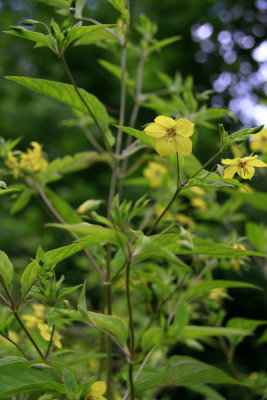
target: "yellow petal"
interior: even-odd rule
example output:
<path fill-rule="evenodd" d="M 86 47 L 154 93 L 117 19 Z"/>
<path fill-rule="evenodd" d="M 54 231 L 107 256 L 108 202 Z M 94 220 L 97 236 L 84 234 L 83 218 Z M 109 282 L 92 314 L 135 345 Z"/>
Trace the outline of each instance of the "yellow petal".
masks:
<path fill-rule="evenodd" d="M 233 178 L 234 175 L 237 171 L 237 167 L 236 165 L 232 165 L 227 167 L 226 167 L 224 171 L 224 177 L 225 179 L 229 179 Z"/>
<path fill-rule="evenodd" d="M 189 138 L 177 135 L 177 136 L 174 137 L 174 143 L 175 149 L 179 154 L 184 155 L 189 155 L 192 151 L 192 142 Z"/>
<path fill-rule="evenodd" d="M 241 178 L 242 177 L 244 179 L 251 179 L 255 172 L 255 168 L 254 167 L 247 164 L 244 168 L 240 168 L 240 167 L 237 168 L 237 172 Z"/>
<path fill-rule="evenodd" d="M 170 154 L 176 151 L 174 146 L 174 142 L 173 138 L 169 138 L 166 134 L 165 136 L 157 140 L 156 145 L 156 151 L 162 156 Z"/>
<path fill-rule="evenodd" d="M 255 160 L 257 159 L 253 160 L 252 160 L 247 163 L 248 166 L 259 167 L 267 167 L 267 164 L 260 160 Z"/>
<path fill-rule="evenodd" d="M 106 389 L 106 383 L 103 381 L 98 381 L 94 383 L 93 384 L 91 387 L 90 394 L 89 392 L 90 396 L 100 396 L 105 393 Z"/>
<path fill-rule="evenodd" d="M 144 129 L 145 133 L 153 137 L 158 138 L 159 138 L 166 134 L 166 129 L 160 125 L 155 123 L 153 123 L 149 125 Z"/>
<path fill-rule="evenodd" d="M 154 119 L 155 123 L 158 124 L 166 129 L 174 128 L 176 123 L 177 122 L 173 119 L 169 117 L 161 116 L 159 116 Z"/>
<path fill-rule="evenodd" d="M 195 124 L 184 118 L 181 118 L 176 121 L 176 131 L 177 135 L 180 135 L 185 137 L 189 137 L 193 134 L 194 130 L 194 126 Z"/>
<path fill-rule="evenodd" d="M 236 165 L 240 162 L 240 158 L 235 158 L 233 159 L 222 159 L 221 162 L 226 165 Z"/>

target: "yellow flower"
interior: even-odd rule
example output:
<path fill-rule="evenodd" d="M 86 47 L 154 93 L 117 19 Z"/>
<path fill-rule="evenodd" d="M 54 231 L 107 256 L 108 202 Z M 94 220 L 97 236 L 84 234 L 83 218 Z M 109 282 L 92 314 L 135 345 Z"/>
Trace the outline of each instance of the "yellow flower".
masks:
<path fill-rule="evenodd" d="M 40 334 L 44 340 L 49 341 L 50 341 L 52 331 L 52 327 L 51 326 L 49 327 L 48 325 L 41 322 L 38 322 L 37 326 L 40 333 Z M 60 349 L 62 348 L 61 339 L 60 335 L 55 330 L 53 337 L 53 342 L 56 347 Z"/>
<path fill-rule="evenodd" d="M 219 298 L 226 297 L 227 293 L 227 289 L 223 288 L 214 288 L 216 289 L 212 289 L 209 295 L 209 298 L 213 300 L 218 301 L 221 299 Z"/>
<path fill-rule="evenodd" d="M 203 211 L 206 211 L 207 209 L 207 207 L 205 201 L 199 197 L 193 197 L 191 200 L 191 205 L 196 208 L 198 208 Z"/>
<path fill-rule="evenodd" d="M 86 400 L 107 400 L 106 398 L 102 396 L 105 393 L 106 389 L 106 383 L 102 381 L 98 381 L 94 383 L 93 384 L 89 393 L 86 398 Z"/>
<path fill-rule="evenodd" d="M 19 177 L 20 173 L 20 165 L 17 159 L 13 154 L 12 152 L 8 152 L 7 154 L 7 158 L 5 162 L 8 167 L 12 170 L 13 170 L 13 175 L 16 180 Z"/>
<path fill-rule="evenodd" d="M 222 159 L 222 163 L 226 165 L 228 165 L 229 166 L 225 168 L 224 173 L 224 178 L 227 178 L 232 179 L 236 172 L 241 178 L 246 179 L 251 179 L 255 172 L 255 168 L 253 167 L 267 167 L 267 164 L 262 161 L 255 159 L 259 156 L 256 155 L 254 156 L 246 157 L 242 158 L 226 159 Z"/>
<path fill-rule="evenodd" d="M 164 211 L 165 207 L 161 206 L 163 205 L 157 204 L 155 206 L 155 213 L 158 218 L 162 213 Z M 174 217 L 172 213 L 168 211 L 164 214 L 163 219 L 169 219 L 169 220 L 173 218 Z"/>
<path fill-rule="evenodd" d="M 193 186 L 195 187 L 190 187 L 189 190 L 195 194 L 201 196 L 205 194 L 205 190 L 203 188 L 199 187 L 195 186 L 197 187 Z"/>
<path fill-rule="evenodd" d="M 182 155 L 189 155 L 192 151 L 192 142 L 189 138 L 193 133 L 195 124 L 184 118 L 182 118 L 175 120 L 169 117 L 159 116 L 154 119 L 155 123 L 150 124 L 144 129 L 145 133 L 157 139 L 156 146 L 156 151 L 162 156 L 177 152 Z"/>
<path fill-rule="evenodd" d="M 147 164 L 149 165 L 144 169 L 143 173 L 146 179 L 147 178 L 148 179 L 150 187 L 155 188 L 160 186 L 162 182 L 163 178 L 163 177 L 167 171 L 166 167 L 165 166 L 161 164 L 156 162 L 151 161 Z"/>
<path fill-rule="evenodd" d="M 250 147 L 252 151 L 260 151 L 264 153 L 267 153 L 267 129 L 262 129 L 261 131 L 255 134 L 250 135 L 250 138 L 254 139 L 250 142 Z"/>
<path fill-rule="evenodd" d="M 243 261 L 239 260 L 241 256 L 237 255 L 232 258 L 231 263 L 233 267 L 234 270 L 237 271 L 240 269 L 240 263 Z M 235 249 L 239 249 L 245 251 L 246 249 L 242 244 L 238 243 L 234 244 L 233 247 Z"/>
<path fill-rule="evenodd" d="M 184 214 L 179 213 L 175 215 L 177 216 L 176 217 L 177 221 L 183 225 L 186 225 L 190 228 L 194 228 L 195 226 L 195 225 L 194 221 L 190 218 L 184 215 Z"/>

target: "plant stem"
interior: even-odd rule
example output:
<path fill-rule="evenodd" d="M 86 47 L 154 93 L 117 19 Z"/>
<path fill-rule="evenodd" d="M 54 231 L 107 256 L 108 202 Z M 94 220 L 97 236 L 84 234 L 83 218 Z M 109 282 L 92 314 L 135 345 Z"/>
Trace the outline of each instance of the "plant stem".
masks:
<path fill-rule="evenodd" d="M 135 343 L 134 328 L 133 317 L 131 301 L 130 292 L 130 272 L 131 260 L 129 260 L 126 266 L 126 291 L 127 303 L 129 320 L 130 342 L 130 347 L 129 345 L 130 350 L 129 371 L 129 380 L 130 388 L 131 400 L 134 400 L 135 396 L 134 391 L 133 370 L 133 365 L 135 357 Z"/>
<path fill-rule="evenodd" d="M 106 138 L 105 133 L 95 116 L 91 109 L 82 95 L 71 73 L 67 63 L 64 57 L 64 55 L 60 55 L 60 60 L 64 68 L 70 82 L 73 86 L 78 96 L 82 102 L 85 106 L 89 114 L 93 119 L 101 134 L 103 138 L 105 144 L 108 151 L 112 152 L 111 146 L 109 144 Z"/>
<path fill-rule="evenodd" d="M 107 264 L 106 279 L 105 283 L 106 299 L 106 314 L 108 315 L 112 315 L 112 307 L 111 294 L 112 286 L 110 278 L 111 278 L 111 264 L 110 266 L 111 258 L 111 246 L 109 242 L 107 245 Z M 112 391 L 111 387 L 112 383 L 112 342 L 110 337 L 107 337 L 106 340 L 107 363 L 107 374 L 106 378 L 107 390 L 107 400 L 111 400 Z"/>
<path fill-rule="evenodd" d="M 8 337 L 3 336 L 3 337 L 15 346 L 22 354 L 25 358 L 25 359 L 29 360 L 27 356 L 18 344 Z"/>
<path fill-rule="evenodd" d="M 46 360 L 49 358 L 51 347 L 52 347 L 53 339 L 55 331 L 55 325 L 52 326 L 52 331 L 51 333 L 49 342 L 47 348 L 45 356 Z"/>
<path fill-rule="evenodd" d="M 26 327 L 20 318 L 17 312 L 15 311 L 13 311 L 13 314 L 16 319 L 28 337 L 32 344 L 35 348 L 38 353 L 44 362 L 46 363 L 46 361 L 45 357 L 36 343 Z"/>
<path fill-rule="evenodd" d="M 163 211 L 157 219 L 155 223 L 153 225 L 148 231 L 146 235 L 150 235 L 151 233 L 155 228 L 158 224 L 169 209 L 177 197 L 179 193 L 182 189 L 181 187 L 178 187 L 175 192 L 170 201 Z"/>
<path fill-rule="evenodd" d="M 126 38 L 122 48 L 121 63 L 121 83 L 120 106 L 120 111 L 119 124 L 120 126 L 124 125 L 125 116 L 126 96 L 126 78 L 125 80 L 126 71 L 127 46 L 128 42 Z M 113 199 L 115 194 L 117 177 L 118 174 L 119 160 L 115 158 L 113 167 L 110 187 L 109 198 L 109 207 L 111 207 Z M 119 128 L 117 135 L 116 145 L 115 150 L 115 154 L 119 157 L 121 147 L 122 137 L 122 132 Z"/>
<path fill-rule="evenodd" d="M 65 221 L 53 206 L 45 194 L 43 190 L 40 186 L 37 186 L 37 191 L 47 207 L 59 222 L 60 222 L 64 225 L 66 225 Z M 103 272 L 93 257 L 89 252 L 87 249 L 83 249 L 83 250 L 87 257 L 98 273 L 102 278 L 104 278 L 104 274 Z M 78 241 L 79 237 L 75 232 L 69 231 L 72 237 Z"/>
<path fill-rule="evenodd" d="M 80 123 L 79 125 L 84 132 L 84 133 L 88 140 L 95 149 L 100 153 L 104 153 L 105 151 L 105 150 L 94 138 L 91 134 L 85 123 Z"/>

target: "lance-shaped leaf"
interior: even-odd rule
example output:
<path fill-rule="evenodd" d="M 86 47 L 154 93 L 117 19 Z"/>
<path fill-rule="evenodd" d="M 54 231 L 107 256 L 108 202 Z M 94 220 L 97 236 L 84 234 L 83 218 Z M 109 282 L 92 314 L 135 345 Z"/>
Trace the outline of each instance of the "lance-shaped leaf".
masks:
<path fill-rule="evenodd" d="M 36 261 L 32 261 L 27 267 L 24 271 L 21 278 L 22 293 L 23 297 L 30 289 L 37 279 L 39 271 L 40 271 L 40 267 Z"/>
<path fill-rule="evenodd" d="M 54 208 L 55 208 L 58 213 L 63 219 L 65 222 L 70 223 L 78 223 L 82 221 L 82 220 L 78 214 L 64 199 L 59 196 L 53 191 L 49 188 L 47 186 L 44 190 L 45 194 Z"/>
<path fill-rule="evenodd" d="M 204 294 L 211 291 L 212 290 L 218 288 L 247 288 L 251 289 L 262 290 L 261 288 L 255 285 L 249 283 L 238 281 L 215 280 L 210 280 L 212 281 L 206 281 L 198 283 L 192 287 L 186 290 L 183 294 L 184 299 L 187 300 L 191 299 Z"/>
<path fill-rule="evenodd" d="M 22 85 L 32 90 L 52 98 L 65 104 L 86 114 L 88 114 L 88 109 L 77 94 L 73 86 L 69 84 L 40 79 L 25 77 L 8 76 L 6 79 L 13 81 Z M 104 132 L 108 129 L 108 115 L 106 110 L 102 103 L 93 95 L 84 90 L 80 88 L 79 90 L 87 105 L 90 110 L 96 119 Z"/>
<path fill-rule="evenodd" d="M 36 43 L 49 48 L 54 51 L 53 48 L 55 42 L 54 38 L 47 34 L 47 35 L 34 31 L 23 28 L 25 27 L 19 26 L 11 26 L 10 28 L 13 30 L 4 31 L 4 33 L 6 33 L 22 38 L 30 40 Z"/>
<path fill-rule="evenodd" d="M 236 384 L 243 385 L 243 383 L 232 378 L 223 371 L 211 365 L 199 361 L 193 358 L 184 356 L 174 356 L 166 367 L 161 369 L 157 366 L 157 370 L 149 371 L 143 371 L 135 384 L 136 393 L 140 393 L 151 388 L 167 386 L 186 386 L 190 385 L 211 383 L 216 384 Z"/>
<path fill-rule="evenodd" d="M 204 337 L 217 336 L 224 336 L 229 337 L 238 336 L 247 336 L 251 334 L 250 330 L 241 329 L 235 328 L 221 327 L 199 326 L 189 325 L 185 327 L 184 327 L 181 333 L 180 332 L 180 337 L 184 339 L 200 339 Z"/>
<path fill-rule="evenodd" d="M 40 391 L 40 389 L 46 391 L 55 391 L 64 395 L 65 391 L 63 384 L 57 383 L 57 378 L 49 368 L 44 365 L 41 369 L 34 366 L 34 363 L 25 360 L 25 359 L 18 357 L 6 357 L 0 361 L 0 399 L 10 398 L 19 394 L 28 393 L 35 391 Z"/>
<path fill-rule="evenodd" d="M 8 257 L 4 252 L 0 250 L 0 274 L 5 282 L 6 285 L 9 290 L 10 290 L 12 286 L 13 270 L 13 266 Z"/>
<path fill-rule="evenodd" d="M 156 41 L 149 47 L 148 52 L 149 54 L 157 50 L 169 45 L 178 41 L 182 39 L 182 36 L 178 35 L 176 36 L 175 36 L 163 39 L 162 40 Z"/>
<path fill-rule="evenodd" d="M 87 247 L 97 244 L 104 243 L 112 243 L 120 247 L 125 247 L 127 240 L 126 236 L 122 233 L 116 230 L 111 229 L 96 225 L 92 225 L 88 223 L 83 222 L 78 224 L 69 224 L 63 225 L 55 223 L 47 224 L 50 226 L 71 231 L 85 236 L 80 239 L 80 243 L 87 244 L 86 248 Z"/>
<path fill-rule="evenodd" d="M 124 132 L 131 135 L 136 138 L 139 139 L 142 143 L 146 144 L 151 147 L 155 149 L 156 140 L 144 132 L 137 130 L 133 128 L 121 126 L 113 125 L 115 126 Z"/>
<path fill-rule="evenodd" d="M 65 49 L 71 44 L 78 45 L 82 43 L 84 45 L 83 40 L 88 42 L 86 44 L 90 44 L 90 37 L 92 36 L 92 40 L 91 44 L 101 39 L 103 36 L 101 31 L 104 31 L 106 27 L 109 27 L 113 25 L 109 25 L 99 24 L 101 25 L 80 26 L 76 26 L 67 30 L 67 36 L 64 42 Z"/>

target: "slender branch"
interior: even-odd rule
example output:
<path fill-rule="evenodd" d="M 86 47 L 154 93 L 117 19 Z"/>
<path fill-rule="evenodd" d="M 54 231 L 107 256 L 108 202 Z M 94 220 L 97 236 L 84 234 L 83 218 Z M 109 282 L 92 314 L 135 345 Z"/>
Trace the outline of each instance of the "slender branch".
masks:
<path fill-rule="evenodd" d="M 127 45 L 128 41 L 126 39 L 122 48 L 121 63 L 121 83 L 120 106 L 120 110 L 119 125 L 122 126 L 124 125 L 125 116 L 126 96 L 126 78 L 125 80 L 126 72 Z M 109 207 L 111 207 L 113 199 L 115 194 L 117 177 L 118 174 L 119 160 L 115 159 L 112 173 L 111 180 L 109 196 Z M 117 156 L 120 154 L 122 138 L 122 132 L 119 128 L 117 135 L 116 145 L 115 149 L 115 153 Z"/>
<path fill-rule="evenodd" d="M 103 28 L 107 31 L 117 39 L 122 46 L 124 42 L 124 41 L 117 33 L 110 28 L 108 27 Z M 96 25 L 102 25 L 102 23 L 94 19 L 86 17 L 76 17 L 75 19 L 77 20 L 90 22 Z"/>
<path fill-rule="evenodd" d="M 39 185 L 37 189 L 40 196 L 44 202 L 47 207 L 52 213 L 56 218 L 56 219 L 64 225 L 66 225 L 65 221 L 53 206 L 45 194 L 43 190 Z M 104 274 L 103 272 L 93 257 L 89 252 L 87 249 L 83 249 L 83 250 L 87 257 L 101 277 L 104 278 Z M 75 239 L 78 241 L 79 237 L 75 232 L 69 231 L 70 235 Z"/>
<path fill-rule="evenodd" d="M 101 134 L 103 138 L 106 147 L 108 151 L 112 151 L 111 147 L 107 141 L 105 133 L 103 129 L 99 123 L 91 109 L 82 95 L 71 73 L 67 63 L 64 57 L 64 55 L 60 55 L 60 60 L 64 68 L 70 82 L 73 86 L 75 91 L 82 102 L 85 106 L 89 114 L 93 119 Z"/>
<path fill-rule="evenodd" d="M 20 318 L 17 312 L 15 311 L 14 310 L 13 314 L 16 319 L 28 337 L 32 344 L 35 348 L 38 353 L 44 362 L 46 363 L 46 361 L 45 357 L 36 343 L 26 327 Z"/>
<path fill-rule="evenodd" d="M 45 356 L 46 360 L 49 358 L 50 352 L 53 342 L 54 335 L 55 331 L 55 325 L 52 326 L 52 331 L 51 333 L 49 342 L 47 348 Z"/>
<path fill-rule="evenodd" d="M 133 371 L 133 365 L 135 357 L 135 343 L 134 328 L 133 315 L 131 302 L 130 291 L 130 272 L 131 260 L 129 260 L 126 266 L 126 292 L 127 302 L 129 321 L 130 343 L 129 349 L 130 349 L 129 371 L 129 378 L 130 388 L 131 400 L 134 400 L 135 396 L 134 392 Z"/>
<path fill-rule="evenodd" d="M 2 336 L 16 347 L 22 354 L 27 360 L 29 360 L 27 356 L 18 344 L 10 338 L 8 337 L 4 337 L 6 336 L 0 335 Z"/>
<path fill-rule="evenodd" d="M 9 305 L 12 311 L 14 309 L 14 305 L 13 300 L 7 287 L 5 281 L 0 273 L 0 282 L 6 294 L 9 304 Z"/>
<path fill-rule="evenodd" d="M 106 299 L 106 314 L 108 315 L 112 315 L 112 310 L 111 291 L 112 287 L 110 279 L 111 277 L 111 246 L 109 242 L 106 247 L 107 253 L 107 264 L 106 279 L 105 283 Z M 106 345 L 107 359 L 107 374 L 106 378 L 107 390 L 107 399 L 109 400 L 111 399 L 112 391 L 111 387 L 112 383 L 112 342 L 110 337 L 107 337 Z"/>
<path fill-rule="evenodd" d="M 79 125 L 84 132 L 84 133 L 88 140 L 91 144 L 97 151 L 101 153 L 105 152 L 105 150 L 94 138 L 91 134 L 89 130 L 84 123 L 80 122 Z"/>
<path fill-rule="evenodd" d="M 179 193 L 182 189 L 181 187 L 178 187 L 175 192 L 170 201 L 163 211 L 157 219 L 155 223 L 153 225 L 148 231 L 146 235 L 150 235 L 151 233 L 155 228 L 158 224 L 169 209 L 177 197 Z"/>

